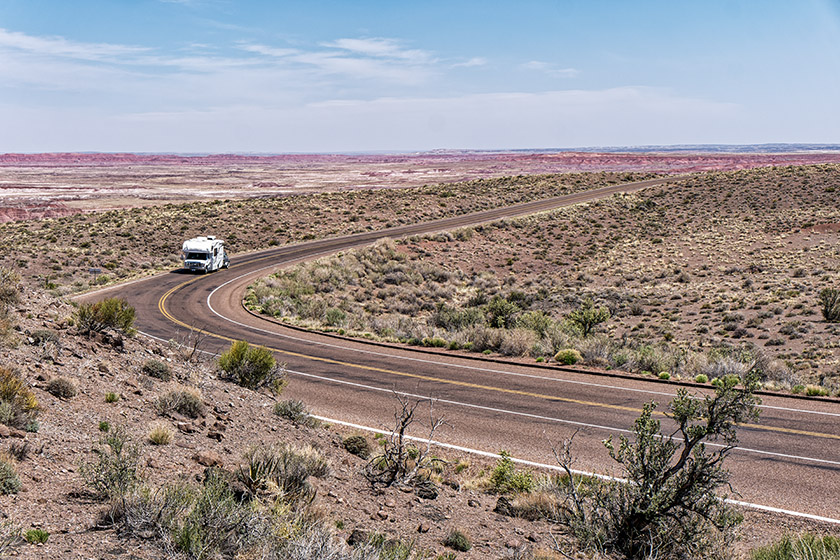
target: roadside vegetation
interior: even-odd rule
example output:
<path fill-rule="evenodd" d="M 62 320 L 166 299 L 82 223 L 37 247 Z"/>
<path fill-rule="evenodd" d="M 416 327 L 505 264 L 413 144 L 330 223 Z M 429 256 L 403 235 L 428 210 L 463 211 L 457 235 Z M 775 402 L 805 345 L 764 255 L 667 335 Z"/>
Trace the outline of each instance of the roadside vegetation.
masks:
<path fill-rule="evenodd" d="M 180 266 L 179 251 L 184 239 L 211 233 L 224 240 L 233 254 L 313 239 L 361 232 L 458 215 L 475 211 L 653 177 L 650 173 L 573 173 L 484 179 L 401 189 L 361 190 L 357 191 L 242 200 L 221 200 L 110 211 L 34 221 L 0 223 L 0 265 L 19 272 L 28 284 L 35 284 L 57 295 L 64 295 L 126 279 Z"/>
<path fill-rule="evenodd" d="M 837 311 L 839 206 L 835 203 L 840 167 L 834 165 L 708 174 L 646 191 L 541 214 L 448 233 L 386 242 L 293 267 L 253 284 L 245 302 L 256 311 L 304 326 L 389 341 L 599 367 L 709 382 L 730 375 L 758 374 L 764 386 L 827 395 L 840 391 L 840 326 L 832 321 Z"/>

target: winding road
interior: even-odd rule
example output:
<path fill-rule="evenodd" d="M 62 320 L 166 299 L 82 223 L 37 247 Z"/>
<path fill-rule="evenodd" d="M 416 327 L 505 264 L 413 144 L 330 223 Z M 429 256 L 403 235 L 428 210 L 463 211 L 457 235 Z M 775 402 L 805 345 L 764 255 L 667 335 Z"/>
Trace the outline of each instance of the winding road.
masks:
<path fill-rule="evenodd" d="M 301 398 L 315 415 L 356 427 L 392 428 L 396 393 L 434 399 L 434 416 L 443 415 L 448 423 L 435 434 L 435 440 L 452 447 L 487 453 L 508 450 L 517 458 L 539 464 L 553 464 L 551 447 L 574 434 L 575 469 L 605 474 L 618 473 L 601 441 L 612 435 L 628 434 L 645 401 L 657 400 L 662 410 L 676 393 L 675 384 L 626 377 L 594 375 L 539 364 L 519 365 L 462 354 L 415 350 L 323 335 L 286 327 L 250 314 L 240 304 L 246 287 L 257 278 L 280 268 L 323 255 L 372 243 L 379 239 L 442 231 L 553 209 L 674 181 L 671 177 L 598 189 L 435 221 L 292 245 L 235 257 L 230 269 L 199 277 L 175 271 L 84 295 L 86 299 L 101 299 L 103 292 L 124 297 L 137 309 L 137 328 L 146 335 L 167 340 L 183 335 L 186 329 L 197 328 L 209 333 L 201 348 L 217 353 L 239 338 L 271 348 L 286 365 L 292 379 L 283 398 Z M 840 524 L 840 463 L 840 403 L 764 395 L 760 422 L 739 428 L 739 446 L 727 459 L 738 500 L 757 507 L 781 509 L 789 513 Z M 414 436 L 429 435 L 416 423 Z M 421 415 L 427 426 L 429 414 Z"/>

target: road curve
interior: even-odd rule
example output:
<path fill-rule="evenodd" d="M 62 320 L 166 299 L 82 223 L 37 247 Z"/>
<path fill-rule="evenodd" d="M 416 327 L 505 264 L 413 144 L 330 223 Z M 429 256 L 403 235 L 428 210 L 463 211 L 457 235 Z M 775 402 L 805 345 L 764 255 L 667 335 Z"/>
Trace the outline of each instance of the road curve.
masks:
<path fill-rule="evenodd" d="M 558 370 L 541 365 L 514 365 L 363 343 L 291 329 L 249 314 L 241 305 L 244 289 L 255 279 L 281 267 L 345 249 L 366 245 L 385 237 L 399 237 L 454 229 L 539 212 L 674 181 L 673 177 L 609 187 L 429 222 L 276 248 L 234 258 L 234 267 L 205 276 L 193 276 L 176 271 L 85 295 L 82 299 L 98 299 L 103 291 L 124 297 L 137 309 L 137 326 L 142 333 L 168 341 L 192 327 L 210 332 L 203 349 L 218 352 L 235 340 L 243 339 L 273 349 L 288 368 L 293 380 L 283 397 L 302 398 L 313 413 L 354 424 L 386 429 L 393 424 L 395 393 L 434 398 L 434 414 L 445 416 L 448 425 L 435 435 L 440 442 L 491 452 L 507 449 L 516 457 L 542 463 L 551 463 L 551 445 L 575 434 L 576 469 L 620 475 L 600 442 L 608 436 L 628 434 L 644 402 L 668 403 L 676 391 L 673 385 L 633 379 L 609 378 Z M 764 398 L 761 423 L 739 429 L 740 445 L 729 458 L 733 484 L 742 501 L 838 520 L 840 515 L 840 404 L 805 401 L 773 396 Z M 413 435 L 427 435 L 419 425 Z"/>

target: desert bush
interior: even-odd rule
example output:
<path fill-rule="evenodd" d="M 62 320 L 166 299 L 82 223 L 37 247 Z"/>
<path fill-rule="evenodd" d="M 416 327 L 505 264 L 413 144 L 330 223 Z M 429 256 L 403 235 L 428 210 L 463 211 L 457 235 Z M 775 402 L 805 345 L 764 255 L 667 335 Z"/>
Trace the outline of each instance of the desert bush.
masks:
<path fill-rule="evenodd" d="M 513 356 L 522 356 L 527 355 L 537 342 L 537 338 L 535 332 L 531 330 L 522 328 L 514 328 L 504 332 L 501 343 L 499 347 L 499 352 L 504 355 Z"/>
<path fill-rule="evenodd" d="M 320 478 L 329 474 L 329 466 L 325 458 L 312 447 L 296 448 L 285 445 L 253 447 L 244 456 L 245 463 L 236 472 L 236 476 L 252 496 L 259 496 L 270 494 L 279 497 L 290 503 L 301 502 L 309 502 L 314 496 L 314 491 L 308 481 L 310 475 Z"/>
<path fill-rule="evenodd" d="M 840 290 L 833 288 L 824 288 L 819 292 L 818 301 L 820 305 L 822 314 L 824 318 L 827 322 L 840 322 Z"/>
<path fill-rule="evenodd" d="M 808 532 L 797 536 L 784 535 L 778 542 L 753 550 L 750 556 L 751 560 L 840 560 L 840 539 L 833 536 L 819 537 Z"/>
<path fill-rule="evenodd" d="M 25 540 L 29 543 L 34 544 L 42 544 L 47 542 L 50 535 L 50 533 L 41 529 L 30 529 L 25 532 L 23 536 Z"/>
<path fill-rule="evenodd" d="M 166 363 L 160 360 L 154 359 L 150 359 L 145 362 L 142 367 L 142 372 L 147 375 L 166 381 L 170 381 L 172 377 L 171 367 Z"/>
<path fill-rule="evenodd" d="M 574 365 L 582 360 L 582 356 L 580 352 L 575 349 L 570 348 L 568 349 L 564 349 L 557 352 L 554 357 L 554 360 L 561 364 L 568 365 Z"/>
<path fill-rule="evenodd" d="M 94 450 L 96 457 L 94 461 L 83 463 L 80 467 L 80 473 L 86 485 L 103 499 L 122 500 L 137 486 L 141 479 L 140 464 L 140 447 L 131 441 L 126 430 L 119 425 L 105 433 L 100 440 L 99 444 Z"/>
<path fill-rule="evenodd" d="M 21 531 L 19 527 L 7 520 L 0 522 L 0 554 L 4 554 L 9 552 L 16 546 L 22 542 Z"/>
<path fill-rule="evenodd" d="M 390 434 L 379 439 L 382 446 L 381 453 L 370 459 L 365 469 L 365 476 L 373 487 L 398 485 L 417 486 L 428 482 L 430 471 L 439 460 L 430 453 L 435 432 L 445 422 L 442 417 L 435 417 L 433 411 L 433 401 L 429 401 L 429 430 L 426 444 L 422 449 L 410 444 L 406 433 L 416 420 L 416 411 L 421 401 L 417 400 L 412 402 L 398 394 L 394 394 L 399 403 L 394 412 L 395 427 Z"/>
<path fill-rule="evenodd" d="M 302 400 L 285 400 L 276 403 L 274 409 L 274 413 L 296 424 L 304 425 L 313 427 L 318 425 L 318 420 L 312 417 L 306 409 Z"/>
<path fill-rule="evenodd" d="M 62 399 L 69 399 L 75 397 L 78 391 L 75 382 L 69 379 L 62 377 L 58 377 L 50 380 L 46 386 L 46 390 L 55 397 Z"/>
<path fill-rule="evenodd" d="M 605 443 L 610 455 L 624 470 L 624 481 L 575 478 L 571 470 L 570 441 L 556 455 L 567 476 L 562 478 L 562 501 L 557 520 L 569 527 L 584 544 L 600 549 L 618 552 L 631 559 L 660 558 L 705 558 L 724 540 L 731 537 L 731 530 L 742 518 L 716 494 L 717 490 L 728 487 L 729 474 L 723 467 L 724 460 L 736 442 L 736 425 L 757 417 L 759 400 L 752 394 L 758 383 L 752 378 L 747 380 L 745 389 L 736 389 L 737 380 L 730 378 L 717 387 L 714 395 L 693 396 L 681 388 L 669 407 L 670 415 L 678 427 L 671 435 L 661 433 L 660 422 L 653 417 L 655 403 L 646 404 L 635 424 L 633 441 L 622 435 L 617 446 L 610 437 Z M 710 453 L 704 444 L 711 440 L 722 440 L 725 445 Z"/>
<path fill-rule="evenodd" d="M 115 392 L 107 392 L 105 395 L 105 402 L 109 404 L 117 403 L 120 399 L 120 394 Z"/>
<path fill-rule="evenodd" d="M 0 422 L 16 428 L 24 428 L 35 420 L 39 407 L 37 400 L 34 394 L 17 372 L 8 368 L 0 367 Z"/>
<path fill-rule="evenodd" d="M 509 328 L 513 326 L 515 314 L 520 311 L 520 307 L 516 304 L 496 294 L 486 305 L 487 321 L 491 327 L 498 328 Z"/>
<path fill-rule="evenodd" d="M 580 333 L 584 338 L 590 335 L 597 326 L 609 320 L 611 315 L 609 311 L 606 307 L 602 306 L 596 308 L 592 300 L 587 297 L 578 309 L 572 312 L 568 316 L 568 320 Z"/>
<path fill-rule="evenodd" d="M 444 545 L 457 551 L 462 552 L 467 552 L 472 548 L 471 541 L 466 533 L 458 529 L 454 529 L 449 532 L 443 542 Z"/>
<path fill-rule="evenodd" d="M 0 455 L 0 495 L 16 494 L 22 489 L 22 484 L 18 475 L 13 458 L 4 453 Z"/>
<path fill-rule="evenodd" d="M 364 459 L 369 458 L 371 450 L 370 444 L 366 437 L 362 435 L 354 435 L 343 439 L 342 444 L 345 449 L 350 453 Z"/>
<path fill-rule="evenodd" d="M 530 472 L 524 471 L 517 471 L 510 454 L 506 451 L 500 451 L 500 456 L 490 476 L 490 485 L 492 490 L 497 493 L 526 493 L 533 490 L 534 484 L 533 476 Z"/>
<path fill-rule="evenodd" d="M 552 319 L 542 311 L 536 310 L 538 311 L 527 311 L 519 315 L 516 320 L 517 327 L 532 330 L 540 337 L 544 337 L 554 323 Z"/>
<path fill-rule="evenodd" d="M 178 389 L 170 391 L 159 397 L 156 403 L 156 407 L 159 413 L 163 415 L 170 415 L 174 412 L 187 417 L 194 419 L 204 416 L 206 408 L 202 400 L 198 390 L 184 389 Z"/>
<path fill-rule="evenodd" d="M 273 392 L 280 393 L 286 382 L 286 375 L 285 368 L 276 362 L 275 358 L 269 350 L 260 346 L 250 346 L 246 341 L 237 341 L 232 344 L 228 351 L 222 354 L 218 360 L 218 364 L 225 377 L 246 388 L 255 389 L 266 387 Z"/>
<path fill-rule="evenodd" d="M 7 267 L 0 267 L 0 318 L 4 317 L 8 311 L 8 308 L 16 304 L 20 301 L 20 277 L 18 273 Z"/>
<path fill-rule="evenodd" d="M 431 325 L 445 329 L 450 332 L 460 330 L 475 325 L 483 324 L 486 319 L 483 311 L 477 307 L 469 307 L 464 309 L 460 309 L 447 306 L 444 302 L 440 302 L 437 306 L 436 310 L 429 319 Z"/>
<path fill-rule="evenodd" d="M 81 334 L 101 333 L 111 331 L 129 335 L 134 333 L 133 325 L 135 318 L 135 309 L 123 298 L 108 298 L 97 302 L 80 304 L 73 316 L 74 322 Z"/>
<path fill-rule="evenodd" d="M 157 424 L 153 425 L 149 432 L 148 437 L 149 442 L 155 445 L 168 445 L 172 440 L 174 433 L 172 429 L 164 424 Z"/>

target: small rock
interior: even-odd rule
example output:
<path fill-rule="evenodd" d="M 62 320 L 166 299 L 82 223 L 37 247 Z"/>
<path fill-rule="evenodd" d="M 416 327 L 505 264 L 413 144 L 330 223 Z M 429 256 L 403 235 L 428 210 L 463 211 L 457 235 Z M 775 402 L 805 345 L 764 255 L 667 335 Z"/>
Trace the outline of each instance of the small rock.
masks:
<path fill-rule="evenodd" d="M 493 510 L 494 512 L 504 516 L 510 517 L 514 517 L 515 513 L 512 504 L 508 498 L 501 496 L 498 500 L 496 505 Z"/>
<path fill-rule="evenodd" d="M 382 520 L 387 520 L 389 515 L 388 513 L 383 510 L 379 510 L 377 513 L 377 517 L 378 517 Z"/>
<path fill-rule="evenodd" d="M 430 527 L 425 523 L 420 523 L 420 524 L 417 529 L 417 532 L 423 534 L 427 533 L 430 529 Z"/>
<path fill-rule="evenodd" d="M 425 484 L 418 487 L 415 490 L 416 495 L 421 498 L 428 500 L 435 500 L 438 496 L 438 491 L 437 487 L 433 484 Z"/>
<path fill-rule="evenodd" d="M 536 533 L 532 532 L 526 537 L 528 541 L 535 543 L 539 541 L 539 537 Z"/>
<path fill-rule="evenodd" d="M 197 453 L 193 456 L 193 460 L 200 464 L 200 465 L 208 467 L 213 466 L 223 466 L 223 461 L 221 457 L 216 453 L 212 451 L 205 451 Z"/>
<path fill-rule="evenodd" d="M 396 504 L 394 501 L 389 499 L 388 501 L 387 499 L 384 505 L 389 508 L 394 508 Z"/>
<path fill-rule="evenodd" d="M 480 506 L 480 502 L 477 500 L 473 499 L 469 499 L 468 502 L 468 506 L 475 508 L 481 507 Z"/>
<path fill-rule="evenodd" d="M 349 546 L 354 546 L 358 544 L 362 544 L 368 542 L 368 533 L 362 530 L 358 529 L 354 529 L 349 536 L 346 541 Z"/>
<path fill-rule="evenodd" d="M 212 430 L 207 433 L 207 437 L 214 440 L 221 442 L 224 437 L 224 434 L 218 431 Z"/>
<path fill-rule="evenodd" d="M 11 435 L 10 428 L 3 424 L 0 424 L 0 437 L 5 438 L 10 436 Z"/>
<path fill-rule="evenodd" d="M 196 430 L 195 426 L 190 422 L 176 422 L 175 425 L 178 430 L 183 433 L 194 433 Z"/>
<path fill-rule="evenodd" d="M 15 428 L 9 428 L 10 433 L 11 437 L 20 438 L 22 438 L 21 439 L 26 437 L 26 432 L 23 431 Z"/>
<path fill-rule="evenodd" d="M 522 544 L 521 541 L 515 538 L 512 538 L 505 541 L 505 547 L 511 549 L 517 549 L 521 548 Z"/>
<path fill-rule="evenodd" d="M 97 367 L 98 371 L 102 372 L 103 373 L 107 373 L 111 372 L 107 364 L 103 362 L 100 362 Z"/>

